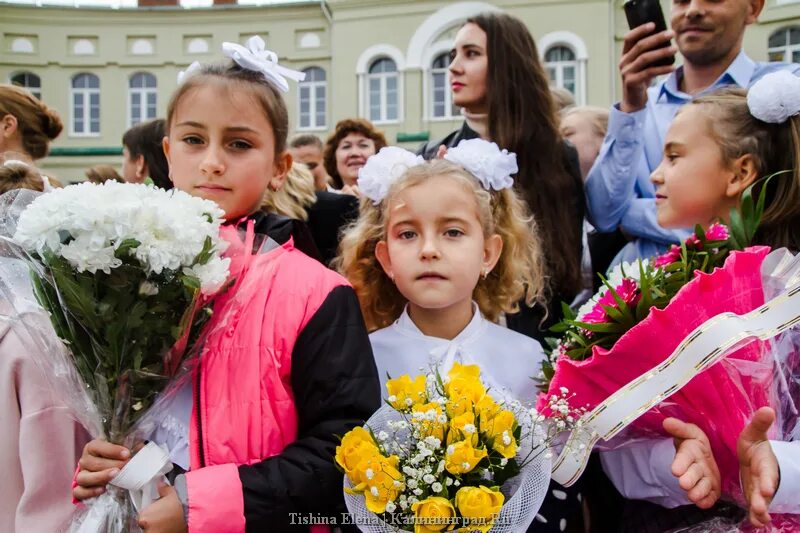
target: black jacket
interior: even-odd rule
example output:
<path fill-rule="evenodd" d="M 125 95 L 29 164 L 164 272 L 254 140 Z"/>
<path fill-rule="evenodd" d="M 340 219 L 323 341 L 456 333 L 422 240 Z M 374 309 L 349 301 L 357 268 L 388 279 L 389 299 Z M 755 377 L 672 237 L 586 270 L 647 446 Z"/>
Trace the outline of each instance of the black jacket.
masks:
<path fill-rule="evenodd" d="M 561 307 L 561 301 L 571 301 L 582 287 L 573 288 L 564 288 L 551 296 L 549 305 L 546 309 L 539 305 L 529 308 L 523 304 L 519 313 L 507 316 L 507 323 L 509 328 L 534 338 L 542 342 L 545 337 L 554 336 L 547 330 L 562 318 Z M 582 233 L 583 222 L 585 214 L 585 204 L 582 180 L 577 151 L 571 143 L 565 140 L 564 164 L 572 179 L 573 191 L 570 195 L 571 201 L 568 206 L 572 212 L 570 218 L 578 235 Z M 427 142 L 420 146 L 417 153 L 427 159 L 434 158 L 440 145 L 444 145 L 449 148 L 457 145 L 461 140 L 479 138 L 478 134 L 468 126 L 465 121 L 462 127 L 436 142 Z M 579 239 L 575 252 L 579 265 L 582 252 L 582 246 Z"/>
<path fill-rule="evenodd" d="M 285 243 L 292 237 L 294 247 L 312 258 L 322 262 L 322 258 L 307 224 L 301 220 L 293 219 L 286 216 L 264 211 L 257 211 L 249 217 L 255 221 L 254 231 L 259 234 L 266 235 L 281 245 Z"/>
<path fill-rule="evenodd" d="M 308 210 L 308 220 L 307 224 L 316 247 L 319 251 L 323 264 L 328 265 L 336 256 L 341 235 L 342 229 L 359 216 L 359 201 L 355 196 L 324 191 L 319 191 L 315 193 L 318 200 Z"/>
<path fill-rule="evenodd" d="M 281 531 L 308 531 L 309 527 L 300 520 L 309 516 L 331 518 L 341 525 L 344 512 L 343 476 L 334 463 L 335 449 L 341 437 L 356 425 L 361 425 L 380 405 L 380 387 L 371 347 L 357 298 L 351 286 L 340 286 L 332 291 L 299 334 L 292 352 L 291 382 L 298 418 L 297 440 L 289 445 L 278 455 L 258 463 L 239 466 L 239 474 L 243 489 L 246 532 Z"/>

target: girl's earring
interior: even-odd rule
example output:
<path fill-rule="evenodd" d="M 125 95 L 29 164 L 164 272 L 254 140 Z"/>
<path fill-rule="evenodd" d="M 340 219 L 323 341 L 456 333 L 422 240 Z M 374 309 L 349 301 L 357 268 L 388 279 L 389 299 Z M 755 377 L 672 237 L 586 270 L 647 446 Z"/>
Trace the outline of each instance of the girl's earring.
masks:
<path fill-rule="evenodd" d="M 481 276 L 484 281 L 487 277 L 489 273 L 489 270 L 485 268 L 481 271 Z"/>

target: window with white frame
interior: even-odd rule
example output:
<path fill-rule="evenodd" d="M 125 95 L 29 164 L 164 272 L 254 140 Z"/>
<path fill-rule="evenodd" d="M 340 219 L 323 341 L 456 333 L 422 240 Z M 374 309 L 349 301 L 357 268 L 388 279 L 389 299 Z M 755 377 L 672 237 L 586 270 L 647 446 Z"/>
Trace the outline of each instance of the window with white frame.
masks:
<path fill-rule="evenodd" d="M 73 77 L 71 83 L 71 134 L 78 136 L 95 136 L 100 134 L 100 86 L 99 79 L 96 75 L 89 73 L 80 73 Z"/>
<path fill-rule="evenodd" d="M 327 93 L 326 74 L 322 68 L 316 67 L 312 67 L 302 70 L 306 75 L 305 79 L 298 84 L 299 106 L 299 129 L 324 129 L 327 123 L 326 102 Z"/>
<path fill-rule="evenodd" d="M 578 70 L 578 63 L 574 52 L 569 48 L 562 45 L 550 47 L 545 54 L 545 67 L 548 75 L 553 86 L 566 89 L 574 95 L 577 95 L 577 90 L 578 82 L 577 78 Z"/>
<path fill-rule="evenodd" d="M 368 99 L 368 119 L 374 122 L 384 122 L 397 121 L 399 116 L 398 106 L 399 98 L 399 77 L 396 62 L 388 58 L 381 58 L 376 60 L 370 65 L 366 79 Z"/>
<path fill-rule="evenodd" d="M 768 46 L 768 56 L 770 61 L 780 61 L 800 63 L 800 26 L 794 26 L 783 28 L 776 31 L 769 37 Z"/>
<path fill-rule="evenodd" d="M 143 72 L 132 74 L 129 80 L 129 127 L 133 126 L 141 122 L 156 118 L 157 90 L 157 81 L 155 76 L 149 73 Z"/>
<path fill-rule="evenodd" d="M 430 73 L 431 107 L 431 114 L 433 118 L 452 118 L 460 115 L 459 108 L 452 103 L 452 92 L 448 84 L 448 70 L 450 62 L 450 54 L 446 52 L 439 55 L 433 60 Z"/>
<path fill-rule="evenodd" d="M 38 99 L 41 99 L 41 81 L 38 75 L 28 72 L 20 72 L 11 76 L 10 79 L 11 84 L 17 86 L 27 89 L 30 93 Z"/>

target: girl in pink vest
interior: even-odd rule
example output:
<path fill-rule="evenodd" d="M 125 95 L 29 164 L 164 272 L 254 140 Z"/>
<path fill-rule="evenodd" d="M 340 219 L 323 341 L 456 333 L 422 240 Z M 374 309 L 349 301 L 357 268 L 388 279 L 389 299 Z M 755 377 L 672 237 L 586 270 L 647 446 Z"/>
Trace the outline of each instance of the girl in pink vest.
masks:
<path fill-rule="evenodd" d="M 228 223 L 222 232 L 231 245 L 233 287 L 215 302 L 212 326 L 190 386 L 181 391 L 162 418 L 169 421 L 151 439 L 169 447 L 172 461 L 186 471 L 160 491 L 161 498 L 141 511 L 138 524 L 148 532 L 222 532 L 306 530 L 321 517 L 341 518 L 342 478 L 332 460 L 338 437 L 362 422 L 379 406 L 379 386 L 371 349 L 356 296 L 346 280 L 294 248 L 292 240 L 254 248 L 255 233 L 272 233 L 275 220 L 258 211 L 267 189 L 278 190 L 292 162 L 286 148 L 288 113 L 279 91 L 289 89 L 284 76 L 298 74 L 277 65 L 274 54 L 263 49 L 263 41 L 257 38 L 244 47 L 227 43 L 223 47 L 233 64 L 190 67 L 168 106 L 165 148 L 174 187 L 218 203 L 225 210 Z M 99 495 L 132 455 L 128 449 L 96 439 L 85 447 L 76 479 L 75 498 L 80 500 Z"/>

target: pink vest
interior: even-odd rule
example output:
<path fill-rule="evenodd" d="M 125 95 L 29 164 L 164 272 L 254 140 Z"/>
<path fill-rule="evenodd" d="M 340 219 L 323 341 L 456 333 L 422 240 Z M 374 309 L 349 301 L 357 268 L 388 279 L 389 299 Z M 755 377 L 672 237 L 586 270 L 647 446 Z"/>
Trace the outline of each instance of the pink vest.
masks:
<path fill-rule="evenodd" d="M 245 530 L 244 503 L 237 466 L 256 463 L 278 454 L 297 437 L 297 419 L 291 384 L 292 354 L 296 338 L 333 289 L 347 283 L 344 279 L 294 248 L 291 241 L 266 253 L 256 255 L 241 252 L 252 250 L 252 221 L 243 243 L 234 227 L 223 227 L 223 236 L 232 243 L 227 253 L 232 259 L 231 270 L 236 284 L 215 301 L 212 325 L 194 382 L 194 402 L 190 432 L 191 471 L 186 474 L 189 497 L 189 532 L 241 532 Z M 314 527 L 311 531 L 328 531 Z"/>

